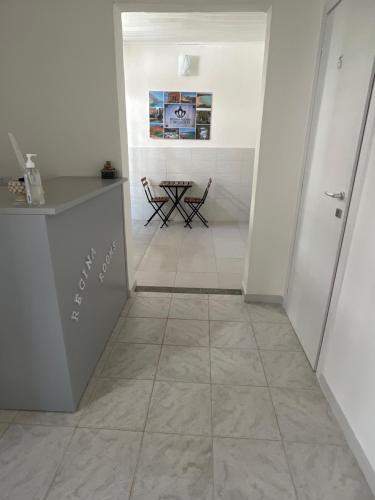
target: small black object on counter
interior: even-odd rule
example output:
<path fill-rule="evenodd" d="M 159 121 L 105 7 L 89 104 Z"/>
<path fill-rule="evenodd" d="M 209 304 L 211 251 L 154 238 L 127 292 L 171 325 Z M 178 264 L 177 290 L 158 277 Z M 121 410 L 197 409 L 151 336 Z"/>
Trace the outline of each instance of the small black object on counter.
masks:
<path fill-rule="evenodd" d="M 117 169 L 115 168 L 111 165 L 111 161 L 106 161 L 102 170 L 101 171 L 101 177 L 104 179 L 112 179 L 117 178 Z"/>

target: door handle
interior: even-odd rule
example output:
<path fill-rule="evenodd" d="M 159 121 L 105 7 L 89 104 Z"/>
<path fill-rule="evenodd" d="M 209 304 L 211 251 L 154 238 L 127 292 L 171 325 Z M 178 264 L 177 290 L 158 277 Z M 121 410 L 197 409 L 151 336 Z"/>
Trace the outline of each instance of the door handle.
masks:
<path fill-rule="evenodd" d="M 336 199 L 343 200 L 345 199 L 345 193 L 343 192 L 334 193 L 326 191 L 324 193 L 325 195 Z"/>

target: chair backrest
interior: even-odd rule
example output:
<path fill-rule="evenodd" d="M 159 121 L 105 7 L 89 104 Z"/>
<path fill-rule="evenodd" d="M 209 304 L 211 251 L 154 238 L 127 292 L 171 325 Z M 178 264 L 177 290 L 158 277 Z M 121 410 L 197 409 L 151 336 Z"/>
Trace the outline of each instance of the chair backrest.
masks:
<path fill-rule="evenodd" d="M 210 177 L 206 188 L 202 198 L 202 202 L 205 202 L 206 198 L 208 194 L 208 192 L 212 182 L 212 180 Z"/>
<path fill-rule="evenodd" d="M 152 201 L 152 197 L 153 197 L 150 189 L 149 184 L 146 177 L 142 177 L 141 180 L 141 182 L 143 186 L 147 199 L 149 203 Z"/>

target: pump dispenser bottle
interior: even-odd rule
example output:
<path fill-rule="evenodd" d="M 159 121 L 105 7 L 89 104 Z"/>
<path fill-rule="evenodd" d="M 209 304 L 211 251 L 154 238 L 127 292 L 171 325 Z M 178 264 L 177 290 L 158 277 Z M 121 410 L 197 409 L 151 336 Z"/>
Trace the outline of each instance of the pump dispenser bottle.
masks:
<path fill-rule="evenodd" d="M 35 166 L 35 165 L 31 158 L 38 155 L 34 154 L 26 154 L 27 160 L 25 164 L 26 170 L 24 178 L 25 180 L 25 184 L 27 199 L 28 204 L 35 205 L 44 205 L 45 203 L 44 192 L 39 171 Z"/>

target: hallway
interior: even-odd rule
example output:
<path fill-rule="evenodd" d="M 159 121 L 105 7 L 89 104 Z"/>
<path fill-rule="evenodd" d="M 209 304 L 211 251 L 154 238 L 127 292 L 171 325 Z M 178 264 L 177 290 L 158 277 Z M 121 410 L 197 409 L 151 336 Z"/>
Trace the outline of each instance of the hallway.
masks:
<path fill-rule="evenodd" d="M 79 409 L 75 414 L 0 411 L 0 466 L 1 500 L 61 500 L 65 499 L 110 500 L 210 500 L 369 500 L 373 498 L 319 387 L 285 313 L 279 306 L 245 304 L 240 296 L 167 294 L 140 292 L 128 302 L 90 382 Z"/>

